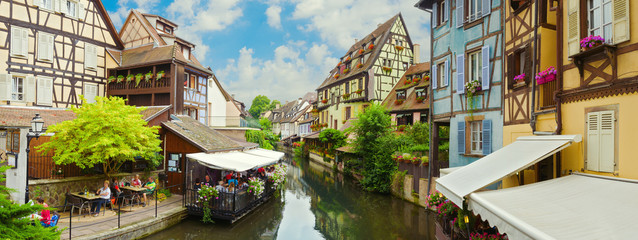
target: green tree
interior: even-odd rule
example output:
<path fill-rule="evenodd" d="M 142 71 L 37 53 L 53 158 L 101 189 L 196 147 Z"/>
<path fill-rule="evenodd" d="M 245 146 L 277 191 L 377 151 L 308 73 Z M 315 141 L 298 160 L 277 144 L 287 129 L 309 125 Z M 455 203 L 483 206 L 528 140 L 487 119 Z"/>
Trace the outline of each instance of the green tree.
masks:
<path fill-rule="evenodd" d="M 319 140 L 324 143 L 328 144 L 329 147 L 328 150 L 330 154 L 334 154 L 336 149 L 345 145 L 347 136 L 342 132 L 336 129 L 324 129 L 319 135 Z"/>
<path fill-rule="evenodd" d="M 276 109 L 277 105 L 281 105 L 280 101 L 276 100 L 272 100 L 272 102 L 271 102 L 269 107 L 268 110 L 272 110 Z"/>
<path fill-rule="evenodd" d="M 259 118 L 261 113 L 269 110 L 271 103 L 270 99 L 267 96 L 259 95 L 253 99 L 249 112 L 254 118 Z"/>
<path fill-rule="evenodd" d="M 263 131 L 264 130 L 271 131 L 272 129 L 272 125 L 271 121 L 267 118 L 260 118 L 259 121 L 259 123 Z"/>
<path fill-rule="evenodd" d="M 28 218 L 30 214 L 41 211 L 43 207 L 37 204 L 33 205 L 29 204 L 17 204 L 12 202 L 9 197 L 9 194 L 15 190 L 8 188 L 3 184 L 0 184 L 0 238 L 5 239 L 60 239 L 61 231 L 57 231 L 57 227 L 45 228 L 38 222 L 32 225 L 32 221 Z M 5 182 L 5 171 L 11 166 L 0 167 L 0 183 Z"/>
<path fill-rule="evenodd" d="M 71 109 L 76 115 L 75 119 L 50 126 L 46 133 L 55 133 L 50 141 L 43 144 L 36 149 L 43 154 L 50 152 L 55 153 L 53 159 L 56 164 L 68 164 L 73 163 L 81 168 L 92 167 L 97 164 L 101 164 L 107 177 L 114 173 L 118 172 L 120 167 L 127 161 L 133 161 L 137 156 L 146 159 L 154 166 L 159 165 L 159 157 L 157 153 L 162 151 L 160 146 L 161 141 L 158 137 L 158 126 L 148 127 L 140 112 L 144 109 L 126 105 L 124 99 L 116 97 L 97 97 L 95 103 L 89 104 L 85 102 L 81 107 Z"/>
<path fill-rule="evenodd" d="M 258 143 L 260 147 L 266 149 L 270 150 L 274 149 L 276 145 L 279 140 L 278 136 L 273 134 L 271 131 L 263 130 L 247 130 L 245 134 L 246 141 L 249 142 Z"/>
<path fill-rule="evenodd" d="M 358 120 L 353 123 L 353 132 L 358 136 L 354 141 L 354 148 L 358 155 L 364 159 L 363 177 L 361 184 L 366 190 L 387 193 L 391 190 L 392 177 L 397 168 L 396 163 L 392 160 L 391 155 L 397 148 L 403 138 L 398 138 L 395 134 L 391 132 L 391 118 L 387 113 L 384 107 L 378 104 L 372 104 L 366 111 L 358 114 Z"/>

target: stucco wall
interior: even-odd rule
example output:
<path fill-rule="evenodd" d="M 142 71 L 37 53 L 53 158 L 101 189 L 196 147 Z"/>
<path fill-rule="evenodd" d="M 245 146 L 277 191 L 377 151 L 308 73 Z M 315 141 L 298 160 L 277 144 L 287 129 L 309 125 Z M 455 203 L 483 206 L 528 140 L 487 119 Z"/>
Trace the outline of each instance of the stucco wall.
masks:
<path fill-rule="evenodd" d="M 460 114 L 453 118 L 450 123 L 450 130 L 449 151 L 450 155 L 449 162 L 449 167 L 455 167 L 464 166 L 477 160 L 479 157 L 468 156 L 459 154 L 458 143 L 458 133 L 457 135 L 459 121 L 465 121 L 465 117 L 470 115 L 466 114 Z M 500 112 L 492 111 L 494 112 L 476 113 L 473 115 L 474 117 L 483 116 L 485 120 L 492 120 L 492 152 L 493 152 L 503 147 L 503 121 L 502 116 Z"/>
<path fill-rule="evenodd" d="M 222 92 L 214 82 L 215 80 L 211 78 L 209 81 L 208 87 L 209 89 L 207 102 L 210 104 L 209 113 L 210 120 L 208 121 L 210 126 L 222 126 L 220 127 L 226 126 L 226 118 L 227 110 L 226 112 L 227 103 L 225 98 Z"/>

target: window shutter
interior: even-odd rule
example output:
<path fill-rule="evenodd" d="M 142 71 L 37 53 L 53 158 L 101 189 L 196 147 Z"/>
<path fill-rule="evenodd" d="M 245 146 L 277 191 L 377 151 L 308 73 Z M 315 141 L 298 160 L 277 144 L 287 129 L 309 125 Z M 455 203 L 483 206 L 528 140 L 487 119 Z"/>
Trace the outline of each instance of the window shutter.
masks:
<path fill-rule="evenodd" d="M 431 25 L 433 29 L 439 25 L 438 16 L 438 5 L 437 3 L 433 3 L 432 20 Z"/>
<path fill-rule="evenodd" d="M 462 52 L 461 54 L 457 54 L 457 94 L 463 94 L 465 89 L 464 82 L 464 56 Z"/>
<path fill-rule="evenodd" d="M 482 47 L 482 90 L 488 90 L 490 87 L 490 47 L 491 46 L 487 45 Z"/>
<path fill-rule="evenodd" d="M 444 75 L 445 79 L 444 77 L 444 85 L 445 87 L 449 86 L 449 60 L 446 60 L 445 62 Z"/>
<path fill-rule="evenodd" d="M 509 88 L 511 89 L 514 87 L 515 67 L 516 62 L 515 61 L 515 54 L 511 54 L 507 56 L 507 73 L 508 83 L 507 83 Z"/>
<path fill-rule="evenodd" d="M 67 0 L 59 0 L 60 5 L 59 10 L 59 12 L 64 14 L 67 15 L 69 14 L 67 4 Z"/>
<path fill-rule="evenodd" d="M 52 61 L 53 59 L 54 53 L 55 35 L 48 35 L 48 53 L 48 59 Z"/>
<path fill-rule="evenodd" d="M 459 121 L 458 124 L 458 133 L 457 137 L 458 143 L 458 153 L 461 154 L 465 154 L 465 122 L 461 121 Z"/>
<path fill-rule="evenodd" d="M 534 76 L 535 78 L 532 68 L 532 58 L 533 54 L 532 53 L 532 49 L 531 45 L 528 45 L 525 49 L 525 63 L 524 68 L 523 70 L 526 75 L 528 80 L 526 81 L 531 81 L 535 79 Z"/>
<path fill-rule="evenodd" d="M 61 12 L 61 10 L 62 0 L 53 0 L 54 10 L 56 12 Z"/>
<path fill-rule="evenodd" d="M 614 37 L 613 35 L 614 43 L 616 44 L 630 40 L 630 29 L 629 6 L 629 0 L 613 0 L 613 31 Z"/>
<path fill-rule="evenodd" d="M 16 27 L 12 27 L 11 30 L 11 55 L 22 55 L 22 29 Z"/>
<path fill-rule="evenodd" d="M 28 76 L 27 75 L 26 80 L 23 90 L 25 97 L 25 101 L 28 102 L 35 102 L 36 98 L 36 78 L 33 76 Z"/>
<path fill-rule="evenodd" d="M 600 112 L 587 113 L 587 155 L 586 166 L 587 170 L 598 171 L 599 167 L 600 157 L 600 122 Z"/>
<path fill-rule="evenodd" d="M 86 43 L 85 46 L 85 62 L 86 68 L 96 69 L 97 67 L 97 55 L 96 46 Z"/>
<path fill-rule="evenodd" d="M 0 100 L 5 101 L 7 101 L 11 99 L 12 84 L 12 75 L 10 74 L 0 74 Z"/>
<path fill-rule="evenodd" d="M 445 0 L 445 7 L 443 17 L 444 15 L 444 21 L 448 21 L 449 20 L 449 16 L 450 2 L 449 0 Z"/>
<path fill-rule="evenodd" d="M 482 15 L 483 17 L 488 16 L 491 12 L 491 0 L 482 0 Z"/>
<path fill-rule="evenodd" d="M 580 28 L 579 24 L 580 0 L 568 0 L 568 12 L 567 16 L 568 22 L 568 53 L 570 56 L 575 54 L 580 51 Z"/>
<path fill-rule="evenodd" d="M 33 5 L 35 6 L 42 7 L 42 0 L 33 0 Z"/>
<path fill-rule="evenodd" d="M 37 44 L 37 54 L 38 60 L 43 60 L 47 59 L 48 54 L 47 53 L 48 48 L 47 47 L 46 42 L 47 42 L 45 34 L 41 33 L 38 33 Z"/>
<path fill-rule="evenodd" d="M 463 6 L 464 4 L 464 0 L 456 0 L 456 13 L 457 28 L 459 28 L 463 26 L 464 22 L 464 10 Z"/>
<path fill-rule="evenodd" d="M 86 100 L 87 103 L 96 103 L 95 98 L 97 95 L 97 85 L 93 84 L 85 84 L 84 87 L 84 96 Z"/>
<path fill-rule="evenodd" d="M 614 172 L 615 162 L 615 156 L 614 151 L 615 141 L 615 111 L 601 111 L 600 114 L 600 144 L 599 171 L 604 172 Z"/>
<path fill-rule="evenodd" d="M 26 29 L 21 29 L 22 31 L 21 37 L 22 37 L 21 41 L 21 45 L 22 49 L 21 50 L 21 55 L 24 56 L 28 56 L 29 43 L 29 39 L 28 30 Z"/>
<path fill-rule="evenodd" d="M 482 135 L 483 133 L 482 139 L 483 143 L 482 145 L 483 151 L 483 155 L 488 155 L 493 152 L 492 151 L 492 121 L 490 120 L 484 120 L 482 121 L 483 127 Z"/>
<path fill-rule="evenodd" d="M 432 88 L 433 89 L 437 89 L 438 85 L 437 87 L 438 82 L 437 75 L 437 64 L 433 62 L 431 70 L 432 74 L 431 82 Z"/>
<path fill-rule="evenodd" d="M 82 2 L 78 2 L 77 6 L 78 8 L 78 12 L 77 10 L 78 15 L 78 19 L 82 20 L 86 19 L 85 18 L 86 13 L 84 4 Z"/>
<path fill-rule="evenodd" d="M 53 79 L 49 78 L 38 78 L 37 81 L 37 104 L 39 105 L 52 106 L 53 84 Z"/>

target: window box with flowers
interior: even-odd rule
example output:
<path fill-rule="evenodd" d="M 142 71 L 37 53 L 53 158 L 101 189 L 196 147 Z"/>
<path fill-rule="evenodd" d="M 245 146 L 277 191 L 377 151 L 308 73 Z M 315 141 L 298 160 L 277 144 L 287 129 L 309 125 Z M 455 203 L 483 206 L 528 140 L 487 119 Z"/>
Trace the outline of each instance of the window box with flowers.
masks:
<path fill-rule="evenodd" d="M 355 91 L 354 92 L 354 93 L 359 94 L 363 93 L 362 92 L 362 90 L 360 89 Z"/>
<path fill-rule="evenodd" d="M 582 51 L 586 51 L 590 49 L 594 48 L 601 45 L 605 42 L 605 39 L 603 37 L 599 36 L 595 36 L 591 35 L 582 39 L 580 42 L 580 44 Z"/>
<path fill-rule="evenodd" d="M 388 67 L 384 67 L 386 66 L 382 67 L 382 70 L 387 73 L 391 73 L 392 72 L 392 68 Z"/>
<path fill-rule="evenodd" d="M 518 88 L 526 85 L 526 75 L 527 74 L 523 73 L 519 75 L 516 75 L 513 80 L 515 81 L 514 86 L 514 88 Z"/>
<path fill-rule="evenodd" d="M 145 74 L 145 81 L 147 81 L 147 82 L 151 80 L 153 76 L 153 73 L 151 72 L 149 72 Z"/>
<path fill-rule="evenodd" d="M 131 74 L 129 74 L 126 79 L 128 82 L 133 81 L 135 79 L 135 75 Z"/>
<path fill-rule="evenodd" d="M 347 68 L 343 70 L 343 74 L 346 74 L 351 70 Z"/>
<path fill-rule="evenodd" d="M 414 77 L 412 80 L 413 83 L 417 83 L 422 79 L 418 77 Z"/>
<path fill-rule="evenodd" d="M 400 105 L 404 103 L 405 100 L 403 99 L 396 99 L 395 102 L 396 105 Z"/>
<path fill-rule="evenodd" d="M 421 96 L 422 97 L 417 97 L 416 100 L 417 103 L 423 103 L 423 102 L 425 99 L 425 97 Z"/>
<path fill-rule="evenodd" d="M 430 80 L 430 76 L 429 75 L 425 75 L 423 78 L 424 81 L 429 81 Z"/>
<path fill-rule="evenodd" d="M 114 76 L 110 76 L 107 80 L 109 80 L 107 82 L 109 83 L 114 82 L 118 79 Z"/>
<path fill-rule="evenodd" d="M 156 80 L 160 80 L 163 76 L 164 78 L 165 72 L 163 70 L 161 71 L 159 71 L 156 75 Z"/>
<path fill-rule="evenodd" d="M 546 83 L 551 82 L 556 80 L 557 71 L 556 70 L 553 66 L 551 66 L 546 69 L 546 70 L 539 72 L 535 78 L 537 82 L 538 85 L 541 85 Z"/>
<path fill-rule="evenodd" d="M 370 50 L 374 49 L 374 44 L 370 44 L 368 47 L 369 51 Z"/>
<path fill-rule="evenodd" d="M 349 56 L 344 60 L 347 62 L 351 60 L 351 57 Z"/>
<path fill-rule="evenodd" d="M 404 82 L 405 85 L 408 85 L 412 83 L 412 80 L 408 79 L 407 78 Z"/>
<path fill-rule="evenodd" d="M 468 111 L 470 114 L 470 116 L 473 116 L 473 112 L 476 108 L 476 104 L 475 99 L 478 92 L 482 90 L 481 81 L 477 79 L 469 81 L 465 85 L 465 90 L 467 99 Z"/>
<path fill-rule="evenodd" d="M 362 68 L 363 66 L 362 62 L 361 64 L 360 62 L 358 65 L 357 63 L 357 68 Z"/>
<path fill-rule="evenodd" d="M 321 103 L 326 104 L 328 101 L 328 99 L 323 99 L 322 98 Z"/>
<path fill-rule="evenodd" d="M 359 54 L 363 54 L 365 52 L 364 49 L 360 49 L 358 52 Z"/>
<path fill-rule="evenodd" d="M 350 98 L 351 94 L 349 93 L 345 93 L 344 95 L 343 93 L 343 97 L 346 101 L 347 100 Z"/>
<path fill-rule="evenodd" d="M 125 77 L 122 75 L 118 75 L 117 77 L 117 81 L 118 83 L 124 81 Z"/>
<path fill-rule="evenodd" d="M 334 77 L 336 79 L 338 79 L 340 76 L 340 74 L 335 74 Z"/>
<path fill-rule="evenodd" d="M 398 51 L 402 51 L 404 48 L 405 47 L 399 46 L 395 46 L 395 49 Z"/>

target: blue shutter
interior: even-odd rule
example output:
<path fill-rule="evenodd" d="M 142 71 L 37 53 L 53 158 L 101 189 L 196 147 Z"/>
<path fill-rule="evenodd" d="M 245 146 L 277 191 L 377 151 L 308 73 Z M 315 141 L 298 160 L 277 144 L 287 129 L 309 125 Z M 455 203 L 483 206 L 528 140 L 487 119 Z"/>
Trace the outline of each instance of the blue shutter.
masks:
<path fill-rule="evenodd" d="M 436 3 L 434 3 L 433 6 L 431 25 L 432 28 L 436 28 L 438 25 L 437 17 L 438 15 L 438 10 L 437 12 L 438 4 Z"/>
<path fill-rule="evenodd" d="M 489 45 L 485 45 L 482 49 L 482 90 L 488 90 L 490 87 L 490 47 Z"/>
<path fill-rule="evenodd" d="M 458 144 L 458 153 L 461 154 L 465 154 L 465 122 L 461 122 L 458 122 L 458 134 L 457 138 Z"/>
<path fill-rule="evenodd" d="M 492 121 L 490 120 L 484 120 L 482 121 L 483 127 L 483 134 L 482 138 L 483 144 L 483 155 L 489 155 L 492 151 Z"/>
<path fill-rule="evenodd" d="M 464 92 L 465 87 L 464 78 L 464 57 L 463 53 L 457 53 L 457 69 L 456 67 L 457 73 L 457 94 L 463 94 Z"/>
<path fill-rule="evenodd" d="M 456 23 L 457 28 L 459 28 L 463 26 L 464 22 L 464 0 L 456 0 L 456 10 L 455 15 L 456 13 L 456 17 L 457 25 Z"/>
<path fill-rule="evenodd" d="M 444 66 L 445 67 L 444 70 L 444 84 L 442 84 L 446 87 L 449 86 L 449 60 L 446 60 Z"/>
<path fill-rule="evenodd" d="M 430 80 L 431 82 L 432 89 L 437 89 L 437 81 L 438 83 L 437 76 L 437 64 L 435 63 L 432 64 L 431 70 L 432 76 Z"/>
<path fill-rule="evenodd" d="M 482 3 L 482 16 L 484 17 L 490 14 L 491 12 L 491 0 L 483 0 Z"/>

